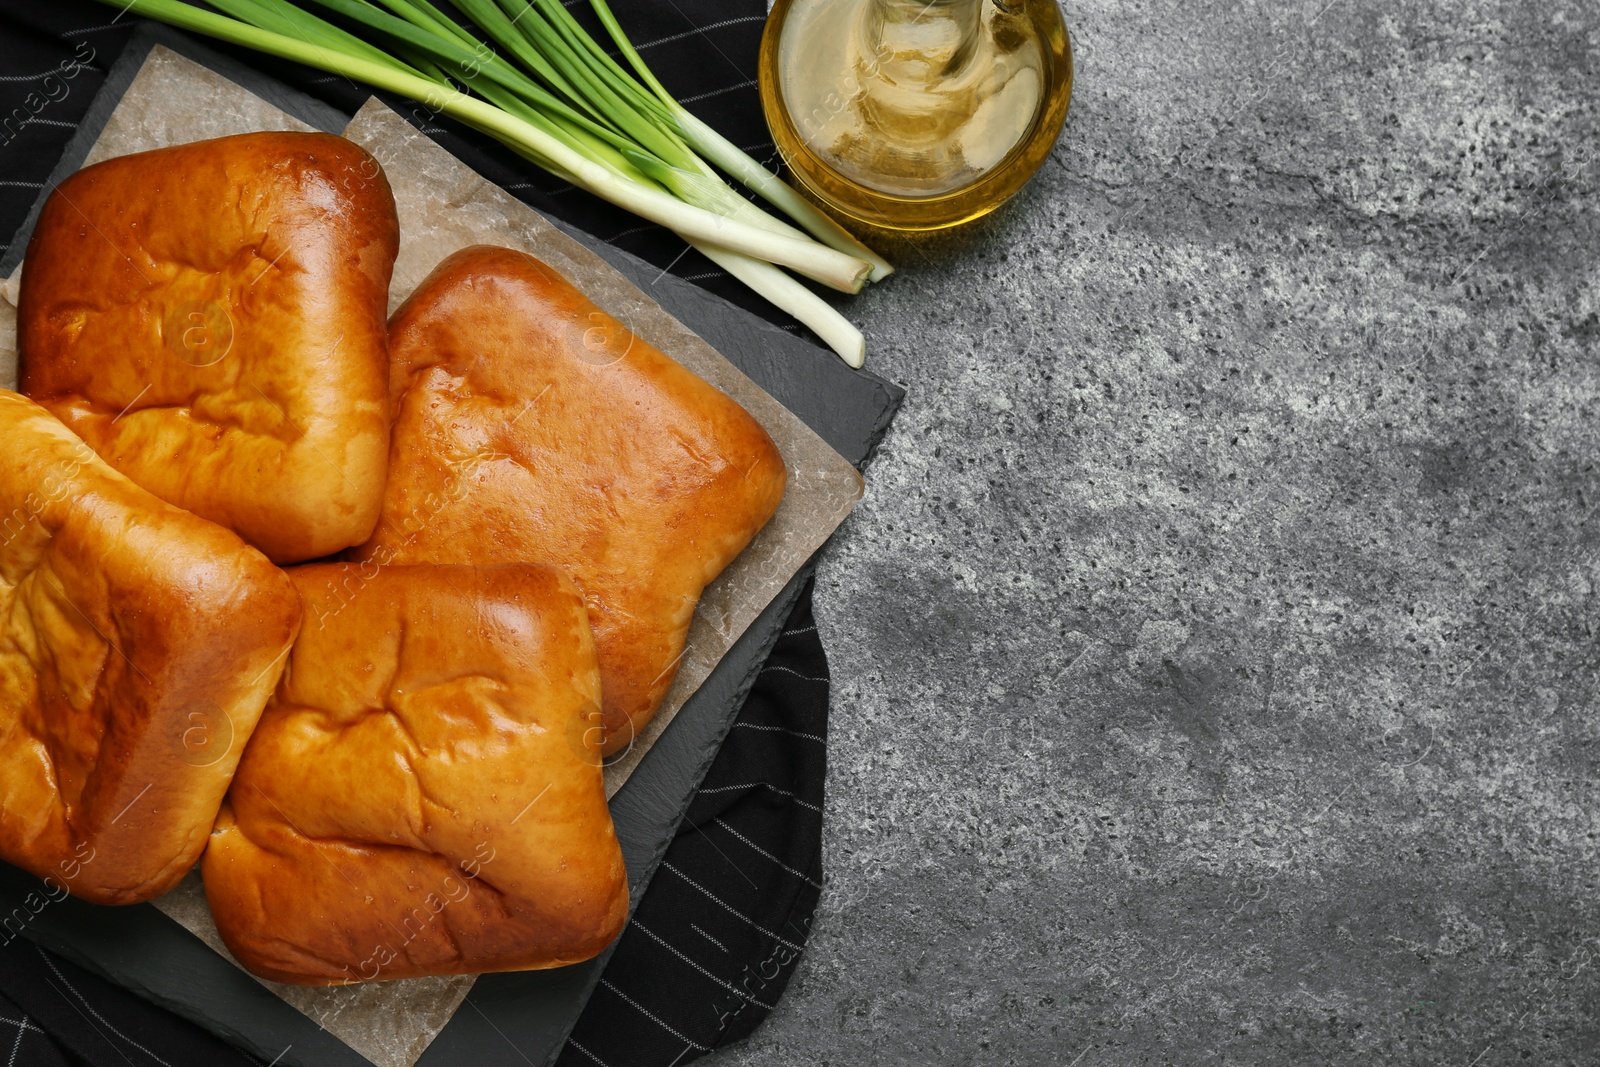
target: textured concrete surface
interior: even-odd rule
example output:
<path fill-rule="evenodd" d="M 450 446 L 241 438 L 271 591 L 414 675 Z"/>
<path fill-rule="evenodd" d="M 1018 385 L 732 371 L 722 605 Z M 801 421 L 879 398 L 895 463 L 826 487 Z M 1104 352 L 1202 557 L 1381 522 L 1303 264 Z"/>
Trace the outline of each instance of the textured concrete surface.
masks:
<path fill-rule="evenodd" d="M 902 275 L 854 303 L 879 370 L 911 386 L 911 398 L 873 471 L 868 498 L 822 567 L 816 604 L 836 679 L 825 839 L 828 887 L 795 985 L 757 1036 L 707 1062 L 733 1064 L 1579 1064 L 1600 1062 L 1600 756 L 1595 647 L 1600 438 L 1599 11 L 1592 3 L 1322 1 L 1208 5 L 1153 1 L 1070 5 L 1081 61 L 1069 126 L 1052 160 L 1019 202 L 966 241 L 899 251 Z"/>

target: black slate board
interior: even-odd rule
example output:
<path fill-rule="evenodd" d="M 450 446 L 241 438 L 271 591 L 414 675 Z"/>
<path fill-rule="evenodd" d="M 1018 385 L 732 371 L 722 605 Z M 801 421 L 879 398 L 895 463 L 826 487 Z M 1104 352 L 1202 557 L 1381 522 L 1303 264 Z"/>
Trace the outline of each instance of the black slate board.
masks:
<path fill-rule="evenodd" d="M 363 1065 L 369 1062 L 282 1001 L 151 905 L 105 909 L 70 898 L 52 902 L 34 877 L 0 863 L 0 938 L 21 934 L 281 1065 Z M 551 220 L 627 276 L 815 430 L 847 459 L 864 469 L 903 398 L 903 389 L 868 372 L 850 369 L 836 356 L 588 234 Z M 610 804 L 637 904 L 813 567 L 808 564 L 747 631 L 684 707 Z M 473 1063 L 477 1067 L 524 1067 L 553 1061 L 609 959 L 609 951 L 594 961 L 558 970 L 482 976 L 454 1018 L 418 1061 L 420 1067 Z M 49 188 L 76 171 L 152 47 L 161 44 L 215 70 L 318 129 L 339 133 L 351 118 L 165 26 L 143 25 L 120 57 L 0 267 L 0 278 L 14 271 Z"/>

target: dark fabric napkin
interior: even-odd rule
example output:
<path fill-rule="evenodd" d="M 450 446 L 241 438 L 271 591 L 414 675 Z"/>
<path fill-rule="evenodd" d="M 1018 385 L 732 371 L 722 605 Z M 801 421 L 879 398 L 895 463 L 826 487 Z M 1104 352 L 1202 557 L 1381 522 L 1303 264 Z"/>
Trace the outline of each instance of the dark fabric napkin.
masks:
<path fill-rule="evenodd" d="M 559 1061 L 561 1066 L 681 1063 L 750 1034 L 780 997 L 803 949 L 822 882 L 820 847 L 828 699 L 827 663 L 812 617 L 808 586 L 748 699 Z M 0 241 L 16 231 L 137 21 L 89 0 L 0 0 Z M 260 1062 L 183 1020 L 6 931 L 0 931 L 0 1058 L 11 1065 L 223 1065 Z M 758 159 L 775 159 L 755 90 L 756 49 L 766 13 L 763 0 L 631 0 L 613 7 L 633 42 L 678 99 Z M 675 237 L 543 174 L 486 139 L 447 120 L 433 120 L 424 129 L 469 165 L 546 214 L 563 218 L 792 330 L 798 328 Z M 235 56 L 349 113 L 372 93 L 338 78 L 237 50 Z M 585 3 L 567 5 L 604 40 Z M 388 99 L 404 115 L 413 110 L 400 100 Z"/>

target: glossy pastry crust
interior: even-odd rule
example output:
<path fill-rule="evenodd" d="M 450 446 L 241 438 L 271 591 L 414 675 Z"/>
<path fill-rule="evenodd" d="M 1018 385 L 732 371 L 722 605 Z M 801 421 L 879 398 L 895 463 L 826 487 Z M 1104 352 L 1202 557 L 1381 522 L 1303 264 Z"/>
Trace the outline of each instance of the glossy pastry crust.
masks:
<path fill-rule="evenodd" d="M 81 170 L 59 186 L 46 203 L 28 247 L 21 283 L 18 325 L 21 391 L 46 406 L 115 467 L 163 499 L 234 530 L 279 564 L 321 557 L 367 539 L 377 518 L 387 459 L 386 295 L 399 242 L 395 206 L 386 177 L 371 156 L 349 141 L 328 134 L 270 132 L 227 137 L 111 159 Z"/>
<path fill-rule="evenodd" d="M 782 455 L 760 424 L 737 403 L 626 329 L 546 264 L 515 250 L 474 245 L 442 261 L 390 320 L 393 427 L 389 480 L 378 530 L 357 556 L 382 563 L 425 561 L 484 564 L 520 561 L 547 562 L 573 577 L 585 595 L 600 661 L 607 754 L 624 748 L 653 715 L 675 676 L 692 617 L 704 588 L 737 556 L 777 510 L 787 479 Z"/>
<path fill-rule="evenodd" d="M 282 572 L 227 530 L 164 503 L 108 466 L 48 412 L 15 393 L 0 391 L 0 679 L 0 857 L 45 879 L 48 892 L 66 891 L 99 904 L 127 904 L 151 899 L 174 886 L 199 857 L 242 751 L 277 680 L 300 620 L 300 601 Z"/>
<path fill-rule="evenodd" d="M 229 950 L 253 973 L 275 981 L 309 985 L 560 966 L 593 957 L 617 935 L 628 913 L 628 881 L 604 794 L 596 732 L 587 723 L 600 691 L 593 645 L 582 601 L 570 581 L 552 569 L 528 565 L 485 568 L 324 564 L 290 570 L 307 614 L 287 670 L 242 762 L 205 854 L 202 873 L 212 913 Z"/>

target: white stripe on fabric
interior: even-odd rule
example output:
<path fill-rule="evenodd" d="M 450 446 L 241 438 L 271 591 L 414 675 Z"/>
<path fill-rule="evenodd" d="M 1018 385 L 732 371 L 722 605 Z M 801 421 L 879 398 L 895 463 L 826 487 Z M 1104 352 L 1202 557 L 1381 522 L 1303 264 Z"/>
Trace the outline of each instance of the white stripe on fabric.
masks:
<path fill-rule="evenodd" d="M 746 789 L 764 788 L 791 799 L 797 804 L 821 814 L 822 810 L 819 806 L 802 799 L 795 793 L 775 786 L 765 782 L 748 783 L 710 788 L 704 788 L 698 791 L 703 794 L 709 794 Z"/>
<path fill-rule="evenodd" d="M 625 1002 L 630 1005 L 677 1039 L 685 1042 L 693 1048 L 702 1052 L 707 1052 L 711 1051 L 709 1047 L 701 1045 L 682 1035 L 658 1017 L 629 997 L 608 980 L 602 977 L 600 983 Z"/>
<path fill-rule="evenodd" d="M 67 38 L 78 35 L 104 31 L 108 29 L 119 28 L 117 19 L 109 23 L 92 27 L 64 31 L 59 36 L 63 38 Z"/>
<path fill-rule="evenodd" d="M 124 1035 L 105 1019 L 72 985 L 45 952 L 35 944 L 36 951 L 55 975 L 83 1004 L 88 1011 L 114 1034 L 133 1048 L 141 1052 L 164 1067 L 172 1066 L 148 1049 Z"/>
<path fill-rule="evenodd" d="M 592 1052 L 575 1040 L 569 1037 L 567 1043 L 576 1049 L 600 1067 L 610 1067 L 605 1062 Z"/>
<path fill-rule="evenodd" d="M 686 38 L 728 26 L 760 21 L 766 21 L 766 16 L 749 15 L 729 19 L 699 27 L 687 31 L 641 44 L 635 45 L 635 50 L 641 52 L 646 49 Z"/>
<path fill-rule="evenodd" d="M 824 677 L 815 677 L 804 675 L 792 669 L 786 667 L 770 665 L 765 668 L 766 671 L 775 671 L 789 674 L 806 681 L 827 684 L 831 679 Z"/>
<path fill-rule="evenodd" d="M 792 875 L 819 889 L 823 888 L 822 884 L 796 869 L 791 867 L 777 857 L 763 849 L 718 816 L 712 821 L 720 826 L 753 850 Z"/>
<path fill-rule="evenodd" d="M 700 892 L 741 920 L 765 935 L 797 951 L 803 951 L 803 946 L 793 942 L 772 931 L 766 929 L 744 915 L 723 901 L 708 890 L 694 881 L 667 861 L 663 860 L 661 866 L 675 874 L 686 883 Z"/>
<path fill-rule="evenodd" d="M 735 723 L 735 728 L 740 728 L 771 732 L 780 732 L 825 744 L 826 740 L 823 736 L 805 733 L 784 727 L 747 723 L 742 721 Z"/>
<path fill-rule="evenodd" d="M 712 91 L 685 97 L 679 99 L 679 103 L 685 105 L 715 96 L 745 88 L 756 84 L 756 79 L 752 78 L 736 84 Z"/>
<path fill-rule="evenodd" d="M 729 950 L 719 941 L 696 924 L 691 921 L 690 928 L 717 947 L 725 954 L 729 954 Z"/>
<path fill-rule="evenodd" d="M 719 977 L 670 944 L 664 939 L 647 928 L 636 919 L 630 924 L 633 928 L 638 929 L 670 952 L 713 981 L 755 1005 L 770 1011 L 774 1009 L 775 1005 L 764 1003 L 740 988 Z"/>

